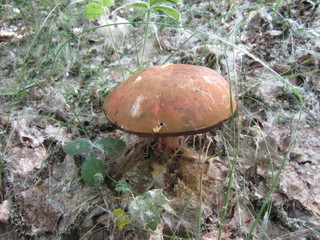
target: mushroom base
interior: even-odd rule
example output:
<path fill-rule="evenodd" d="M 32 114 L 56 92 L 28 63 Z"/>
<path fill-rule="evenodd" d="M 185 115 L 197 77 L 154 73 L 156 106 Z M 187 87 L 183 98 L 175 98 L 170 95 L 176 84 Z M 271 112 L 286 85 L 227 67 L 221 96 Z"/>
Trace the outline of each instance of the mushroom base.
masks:
<path fill-rule="evenodd" d="M 180 145 L 180 138 L 178 137 L 162 137 L 164 138 L 159 138 L 158 145 L 158 152 L 160 152 L 166 149 L 169 150 L 177 150 Z"/>

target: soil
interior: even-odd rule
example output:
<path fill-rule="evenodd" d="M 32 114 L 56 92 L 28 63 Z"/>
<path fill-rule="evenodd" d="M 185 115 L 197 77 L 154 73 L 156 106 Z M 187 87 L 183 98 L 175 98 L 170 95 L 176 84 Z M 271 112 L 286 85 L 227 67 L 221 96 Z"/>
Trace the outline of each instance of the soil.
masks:
<path fill-rule="evenodd" d="M 126 3 L 121 1 L 110 7 L 108 23 L 117 23 L 110 27 L 117 47 L 115 51 L 107 29 L 105 17 L 89 20 L 82 15 L 87 1 L 5 1 L 0 6 L 0 140 L 1 153 L 0 198 L 0 239 L 186 239 L 270 239 L 287 240 L 320 239 L 320 10 L 319 1 L 185 1 L 172 6 L 181 13 L 181 20 L 175 20 L 164 14 L 152 13 L 149 26 L 144 56 L 141 57 L 146 27 L 143 10 L 131 7 L 118 8 Z M 143 138 L 120 131 L 106 120 L 102 110 L 103 99 L 110 90 L 139 69 L 165 63 L 180 63 L 206 66 L 215 70 L 227 79 L 237 100 L 237 108 L 234 116 L 222 125 L 205 134 L 180 137 L 181 147 L 176 151 L 158 152 L 157 139 Z M 94 141 L 100 137 L 115 137 L 125 142 L 126 148 L 119 156 L 101 156 L 108 175 L 100 187 L 90 187 L 84 182 L 80 169 L 87 156 L 83 154 L 72 156 L 65 153 L 63 146 L 72 139 L 85 138 Z M 140 218 L 120 228 L 112 211 L 120 208 L 128 215 L 131 202 L 153 189 L 161 189 L 167 201 L 156 208 L 161 219 L 153 233 L 149 231 L 144 220 Z M 110 179 L 127 181 L 132 191 L 131 195 L 122 194 L 115 190 L 118 185 Z"/>

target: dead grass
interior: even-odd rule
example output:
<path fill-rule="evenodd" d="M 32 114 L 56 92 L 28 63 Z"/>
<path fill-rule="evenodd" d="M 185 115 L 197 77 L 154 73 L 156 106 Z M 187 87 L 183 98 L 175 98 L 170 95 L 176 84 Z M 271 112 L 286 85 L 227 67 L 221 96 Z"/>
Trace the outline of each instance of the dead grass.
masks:
<path fill-rule="evenodd" d="M 179 152 L 167 166 L 163 184 L 155 187 L 163 189 L 170 201 L 161 211 L 163 238 L 206 239 L 219 236 L 224 239 L 319 239 L 320 209 L 319 168 L 320 142 L 319 138 L 320 108 L 319 104 L 320 38 L 320 13 L 319 2 L 311 1 L 204 1 L 197 3 L 186 1 L 176 7 L 182 14 L 181 20 L 174 21 L 165 16 L 151 16 L 148 40 L 144 52 L 144 67 L 164 63 L 184 63 L 210 66 L 225 76 L 238 100 L 237 112 L 234 117 L 220 129 L 201 136 L 201 141 L 190 138 L 185 143 L 185 150 Z M 0 220 L 3 225 L 0 239 L 109 239 L 124 239 L 134 235 L 138 239 L 147 239 L 149 234 L 141 222 L 136 222 L 119 231 L 114 222 L 111 212 L 116 208 L 127 208 L 128 202 L 110 197 L 117 195 L 114 184 L 107 180 L 101 189 L 86 187 L 78 173 L 83 159 L 66 156 L 62 150 L 62 145 L 74 138 L 85 137 L 93 140 L 98 136 L 118 136 L 127 143 L 127 149 L 121 157 L 105 159 L 105 166 L 110 175 L 127 161 L 136 166 L 121 173 L 122 177 L 134 186 L 150 188 L 153 184 L 151 159 L 164 163 L 153 151 L 152 143 L 124 133 L 118 134 L 112 126 L 106 123 L 101 107 L 105 94 L 112 88 L 140 68 L 145 23 L 141 12 L 133 8 L 111 9 L 110 23 L 118 22 L 110 27 L 120 56 L 121 67 L 108 37 L 107 26 L 100 26 L 103 22 L 86 20 L 82 13 L 84 2 L 72 4 L 68 1 L 17 1 L 0 3 L 0 132 L 2 188 L 1 205 L 5 210 L 11 209 L 10 215 L 0 210 Z M 200 146 L 207 155 L 199 160 Z M 193 176 L 197 167 L 202 174 Z"/>

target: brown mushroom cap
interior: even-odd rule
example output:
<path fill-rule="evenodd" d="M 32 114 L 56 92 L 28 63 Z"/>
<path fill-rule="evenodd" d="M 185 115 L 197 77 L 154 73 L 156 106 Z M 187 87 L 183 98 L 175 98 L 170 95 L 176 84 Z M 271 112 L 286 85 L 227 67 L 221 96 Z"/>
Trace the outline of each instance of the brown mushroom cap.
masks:
<path fill-rule="evenodd" d="M 208 68 L 199 66 L 182 64 L 167 64 L 147 68 L 131 76 L 126 81 L 119 85 L 110 92 L 106 98 L 103 107 L 105 113 L 108 120 L 123 130 L 140 136 L 157 137 L 162 137 L 186 135 L 206 132 L 218 124 L 229 118 L 235 110 L 236 106 L 236 101 L 231 97 L 228 83 L 222 76 L 213 70 Z M 232 108 L 231 106 L 230 101 L 232 101 Z"/>

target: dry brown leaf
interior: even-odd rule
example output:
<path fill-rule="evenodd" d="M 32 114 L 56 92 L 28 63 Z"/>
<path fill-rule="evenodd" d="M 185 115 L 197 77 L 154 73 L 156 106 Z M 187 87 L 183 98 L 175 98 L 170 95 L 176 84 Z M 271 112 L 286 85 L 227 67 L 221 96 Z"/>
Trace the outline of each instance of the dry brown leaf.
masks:
<path fill-rule="evenodd" d="M 63 213 L 62 209 L 59 203 L 50 198 L 44 194 L 40 188 L 34 186 L 20 193 L 20 199 L 23 217 L 27 221 L 30 226 L 33 226 L 33 231 L 32 229 L 33 234 L 41 234 L 48 231 L 53 231 L 57 224 L 60 217 Z"/>

